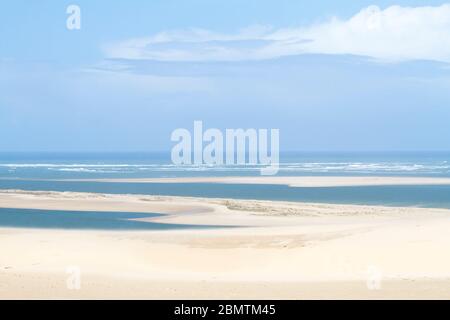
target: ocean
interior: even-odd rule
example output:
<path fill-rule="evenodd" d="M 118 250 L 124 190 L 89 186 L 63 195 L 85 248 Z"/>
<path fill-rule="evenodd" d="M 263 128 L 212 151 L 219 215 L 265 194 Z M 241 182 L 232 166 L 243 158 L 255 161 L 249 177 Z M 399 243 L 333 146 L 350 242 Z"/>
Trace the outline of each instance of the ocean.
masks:
<path fill-rule="evenodd" d="M 178 166 L 170 163 L 170 153 L 0 153 L 0 189 L 91 192 L 121 194 L 167 195 L 224 198 L 295 201 L 327 203 L 450 208 L 450 186 L 442 185 L 338 187 L 303 188 L 278 185 L 228 184 L 206 183 L 128 183 L 65 181 L 71 179 L 195 177 L 206 176 L 259 176 L 260 166 L 208 166 L 190 165 Z M 402 176 L 425 177 L 450 177 L 450 152 L 397 152 L 335 153 L 319 152 L 311 153 L 292 152 L 280 154 L 280 176 Z"/>

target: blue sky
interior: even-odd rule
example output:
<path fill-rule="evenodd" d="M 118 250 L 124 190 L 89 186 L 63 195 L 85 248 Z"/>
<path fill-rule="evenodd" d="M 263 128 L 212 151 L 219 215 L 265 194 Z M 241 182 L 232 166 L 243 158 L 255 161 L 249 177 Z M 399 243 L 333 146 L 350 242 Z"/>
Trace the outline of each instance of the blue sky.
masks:
<path fill-rule="evenodd" d="M 450 150 L 450 6 L 441 1 L 199 1 L 98 1 L 16 1 L 3 4 L 0 13 L 0 121 L 0 151 L 74 151 L 167 150 L 171 149 L 170 132 L 179 127 L 191 128 L 194 120 L 203 120 L 205 127 L 232 128 L 279 128 L 282 150 Z M 81 9 L 81 30 L 66 29 L 66 7 L 76 3 Z"/>

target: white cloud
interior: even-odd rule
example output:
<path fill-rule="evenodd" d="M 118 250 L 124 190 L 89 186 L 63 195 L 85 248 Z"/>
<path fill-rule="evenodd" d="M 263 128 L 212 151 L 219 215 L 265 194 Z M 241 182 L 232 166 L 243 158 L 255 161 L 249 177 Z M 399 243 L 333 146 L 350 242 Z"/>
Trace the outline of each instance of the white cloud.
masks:
<path fill-rule="evenodd" d="M 184 31 L 172 31 L 162 32 L 150 37 L 133 39 L 109 45 L 104 48 L 108 58 L 167 61 L 230 61 L 271 59 L 284 56 L 304 54 L 343 54 L 362 55 L 382 60 L 393 61 L 414 60 L 419 59 L 450 62 L 450 3 L 435 7 L 408 7 L 392 6 L 382 10 L 376 6 L 368 6 L 347 20 L 343 20 L 336 17 L 324 22 L 304 27 L 273 30 L 266 27 L 252 27 L 233 34 L 222 34 L 200 29 L 192 29 Z"/>
<path fill-rule="evenodd" d="M 347 21 L 334 20 L 324 24 L 310 27 L 299 32 L 314 40 L 306 46 L 308 51 L 314 53 L 337 54 L 352 54 L 369 56 L 380 59 L 395 60 L 409 60 L 420 59 L 450 62 L 450 5 L 443 5 L 439 7 L 418 7 L 414 8 L 395 6 L 382 10 L 375 6 L 371 6 L 361 11 Z M 290 34 L 289 30 L 279 32 Z"/>

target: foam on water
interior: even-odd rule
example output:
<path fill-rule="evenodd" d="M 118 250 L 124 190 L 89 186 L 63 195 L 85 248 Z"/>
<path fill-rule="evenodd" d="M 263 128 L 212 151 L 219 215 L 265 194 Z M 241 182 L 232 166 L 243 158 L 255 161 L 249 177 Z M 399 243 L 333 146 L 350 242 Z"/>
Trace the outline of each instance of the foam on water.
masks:
<path fill-rule="evenodd" d="M 205 176 L 235 176 L 240 175 L 244 176 L 259 175 L 262 165 L 175 165 L 171 163 L 169 154 L 82 154 L 8 154 L 0 153 L 0 178 L 56 178 L 60 179 L 93 178 L 127 178 Z M 450 153 L 284 153 L 280 154 L 279 175 L 398 175 L 421 176 L 435 176 L 450 177 Z"/>
<path fill-rule="evenodd" d="M 112 173 L 113 174 L 139 173 L 178 172 L 203 172 L 212 174 L 215 172 L 227 172 L 233 175 L 239 172 L 246 172 L 250 174 L 259 173 L 261 165 L 223 165 L 219 166 L 185 165 L 178 166 L 167 164 L 56 164 L 44 164 L 36 163 L 34 164 L 0 164 L 0 176 L 6 172 L 15 172 L 18 174 L 38 172 L 44 175 L 49 171 L 58 172 L 87 173 L 104 174 Z M 390 173 L 402 175 L 412 174 L 435 175 L 440 175 L 447 176 L 450 172 L 450 164 L 424 163 L 375 163 L 347 162 L 337 163 L 300 162 L 296 163 L 279 163 L 279 172 L 287 174 L 322 173 L 334 173 L 343 174 L 347 173 L 358 174 L 385 174 Z"/>
<path fill-rule="evenodd" d="M 13 155 L 0 153 L 0 189 L 10 189 L 140 194 L 234 198 L 339 203 L 427 206 L 450 208 L 450 186 L 398 186 L 314 188 L 291 188 L 287 186 L 203 184 L 169 184 L 123 183 L 69 182 L 70 179 L 134 178 L 221 176 L 259 176 L 261 165 L 223 165 L 219 166 L 203 165 L 175 165 L 171 163 L 169 155 L 139 154 L 67 154 L 63 155 L 53 154 L 27 154 Z M 281 154 L 278 175 L 291 176 L 313 175 L 320 176 L 360 176 L 364 175 L 383 176 L 409 176 L 450 177 L 450 153 L 403 153 L 399 154 L 385 153 L 358 154 L 352 153 L 339 154 L 309 153 Z"/>

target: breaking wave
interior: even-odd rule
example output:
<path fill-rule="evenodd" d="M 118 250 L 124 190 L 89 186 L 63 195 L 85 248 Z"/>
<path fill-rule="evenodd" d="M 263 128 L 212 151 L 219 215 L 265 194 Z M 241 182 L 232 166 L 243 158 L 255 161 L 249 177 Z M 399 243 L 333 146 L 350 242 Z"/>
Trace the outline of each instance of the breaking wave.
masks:
<path fill-rule="evenodd" d="M 129 164 L 125 163 L 113 164 L 78 164 L 74 163 L 70 164 L 34 163 L 10 163 L 6 164 L 0 164 L 0 171 L 16 172 L 32 170 L 42 171 L 84 173 L 95 173 L 99 174 L 114 173 L 131 173 L 160 172 L 247 172 L 259 171 L 262 165 L 185 165 L 163 164 Z M 309 173 L 328 174 L 342 174 L 346 173 L 363 174 L 437 174 L 449 175 L 450 171 L 450 164 L 446 161 L 436 163 L 418 163 L 396 162 L 292 162 L 279 164 L 279 172 L 287 174 L 304 174 Z"/>

